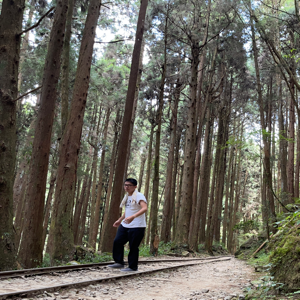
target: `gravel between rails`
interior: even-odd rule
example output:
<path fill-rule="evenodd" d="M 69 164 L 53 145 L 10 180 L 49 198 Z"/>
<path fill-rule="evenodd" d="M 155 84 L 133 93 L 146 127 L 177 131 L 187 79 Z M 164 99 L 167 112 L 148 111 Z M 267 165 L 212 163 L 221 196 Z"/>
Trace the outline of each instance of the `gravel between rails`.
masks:
<path fill-rule="evenodd" d="M 78 289 L 81 286 L 92 285 L 104 281 L 109 281 L 117 279 L 121 280 L 122 275 L 125 277 L 133 276 L 138 277 L 154 270 L 160 269 L 175 268 L 184 265 L 185 267 L 187 263 L 194 265 L 195 264 L 204 264 L 211 263 L 212 260 L 201 261 L 197 262 L 193 261 L 188 262 L 188 259 L 184 259 L 180 265 L 178 261 L 152 262 L 148 262 L 148 264 L 140 264 L 138 273 L 128 274 L 127 273 L 120 275 L 120 271 L 111 269 L 105 266 L 80 270 L 61 274 L 62 273 L 55 273 L 30 277 L 26 278 L 26 277 L 10 279 L 0 281 L 0 299 L 4 299 L 8 297 L 12 297 L 23 296 L 20 294 L 25 294 L 41 293 L 41 289 L 45 293 L 55 292 L 55 291 L 64 287 L 74 287 Z M 231 259 L 225 257 L 219 260 Z M 49 296 L 47 297 L 50 299 L 56 299 Z M 31 292 L 24 292 L 31 290 Z M 54 297 L 54 294 L 50 295 Z"/>

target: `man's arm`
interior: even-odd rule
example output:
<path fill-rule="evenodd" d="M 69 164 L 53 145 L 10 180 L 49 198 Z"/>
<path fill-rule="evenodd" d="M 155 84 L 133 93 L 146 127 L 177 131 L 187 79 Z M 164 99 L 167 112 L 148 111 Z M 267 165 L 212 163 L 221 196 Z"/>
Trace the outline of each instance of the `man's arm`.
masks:
<path fill-rule="evenodd" d="M 141 208 L 138 212 L 131 216 L 126 218 L 124 221 L 126 224 L 130 224 L 135 218 L 145 213 L 147 210 L 148 209 L 147 204 L 145 201 L 141 200 L 140 199 L 139 205 L 140 203 Z M 125 213 L 124 216 L 125 218 Z"/>
<path fill-rule="evenodd" d="M 121 223 L 122 221 L 125 217 L 125 211 L 122 216 L 113 224 L 113 227 L 118 227 Z"/>

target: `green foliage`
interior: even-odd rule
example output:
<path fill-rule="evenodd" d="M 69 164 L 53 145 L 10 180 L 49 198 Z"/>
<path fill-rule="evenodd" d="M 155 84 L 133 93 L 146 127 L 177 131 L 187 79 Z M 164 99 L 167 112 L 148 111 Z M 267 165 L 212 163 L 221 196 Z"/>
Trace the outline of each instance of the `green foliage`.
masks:
<path fill-rule="evenodd" d="M 105 253 L 98 254 L 98 253 L 93 254 L 84 256 L 84 259 L 78 259 L 78 262 L 82 264 L 93 263 L 98 263 L 110 261 L 112 260 L 112 254 L 110 253 L 105 252 Z"/>
<path fill-rule="evenodd" d="M 270 253 L 270 260 L 271 266 L 270 271 L 276 280 L 284 283 L 287 289 L 291 289 L 300 288 L 300 241 L 300 210 L 291 213 L 287 213 L 284 218 L 276 223 L 278 227 L 278 231 L 277 232 L 270 241 L 269 245 Z"/>
<path fill-rule="evenodd" d="M 260 223 L 258 221 L 254 220 L 250 220 L 246 221 L 242 221 L 234 226 L 233 230 L 243 230 L 245 234 L 251 230 L 258 230 L 260 225 Z"/>
<path fill-rule="evenodd" d="M 246 299 L 263 299 L 261 300 L 270 299 L 274 299 L 276 298 L 274 294 L 278 294 L 278 291 L 282 289 L 283 285 L 282 283 L 279 283 L 275 281 L 273 276 L 268 275 L 264 275 L 266 276 L 261 277 L 257 283 L 257 287 L 254 287 L 256 288 L 250 287 L 246 288 Z"/>
<path fill-rule="evenodd" d="M 261 251 L 255 256 L 257 257 L 251 257 L 248 261 L 247 259 L 247 263 L 254 266 L 255 267 L 264 267 L 262 268 L 267 269 L 269 266 L 269 253 L 268 253 Z"/>
<path fill-rule="evenodd" d="M 45 253 L 44 258 L 43 256 L 43 261 L 41 266 L 42 268 L 46 267 L 50 267 L 51 266 L 50 257 L 49 253 Z"/>

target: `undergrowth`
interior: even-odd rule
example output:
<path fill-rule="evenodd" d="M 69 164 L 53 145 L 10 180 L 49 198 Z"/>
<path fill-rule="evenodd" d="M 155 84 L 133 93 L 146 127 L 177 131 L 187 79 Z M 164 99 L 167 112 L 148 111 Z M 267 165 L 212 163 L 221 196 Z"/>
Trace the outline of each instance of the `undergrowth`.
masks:
<path fill-rule="evenodd" d="M 279 216 L 276 223 L 277 227 L 277 231 L 271 238 L 267 248 L 267 252 L 259 253 L 256 258 L 250 258 L 248 261 L 249 264 L 254 266 L 256 270 L 265 272 L 265 275 L 260 278 L 259 280 L 255 281 L 251 288 L 247 288 L 247 299 L 300 299 L 300 245 L 300 209 L 293 212 L 283 214 Z"/>
<path fill-rule="evenodd" d="M 255 267 L 267 267 L 267 266 L 269 263 L 269 253 L 263 252 L 264 253 L 260 253 L 255 257 L 251 257 L 251 258 L 247 260 L 247 263 Z"/>

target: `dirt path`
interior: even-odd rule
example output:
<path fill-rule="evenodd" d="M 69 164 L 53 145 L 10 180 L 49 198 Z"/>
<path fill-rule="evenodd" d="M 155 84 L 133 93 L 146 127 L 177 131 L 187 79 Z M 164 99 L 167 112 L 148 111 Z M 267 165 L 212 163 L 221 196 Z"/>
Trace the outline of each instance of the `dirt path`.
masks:
<path fill-rule="evenodd" d="M 243 299 L 245 295 L 243 291 L 245 287 L 250 285 L 250 281 L 255 279 L 257 276 L 254 272 L 253 267 L 248 266 L 245 262 L 232 258 L 231 260 L 193 266 L 167 272 L 162 272 L 137 278 L 130 278 L 123 280 L 118 280 L 103 284 L 99 284 L 80 289 L 73 289 L 52 294 L 47 294 L 35 298 L 42 299 L 79 299 L 127 300 L 131 299 L 138 300 L 174 300 L 178 299 L 189 300 L 203 300 L 209 299 L 216 300 Z"/>

